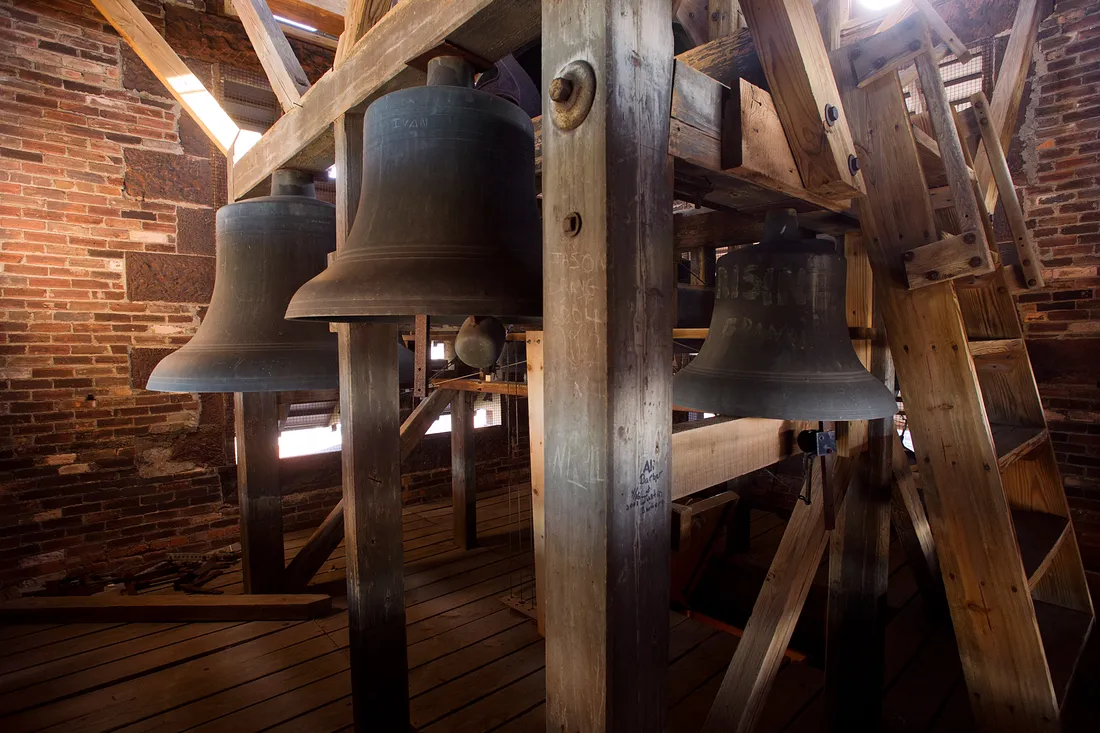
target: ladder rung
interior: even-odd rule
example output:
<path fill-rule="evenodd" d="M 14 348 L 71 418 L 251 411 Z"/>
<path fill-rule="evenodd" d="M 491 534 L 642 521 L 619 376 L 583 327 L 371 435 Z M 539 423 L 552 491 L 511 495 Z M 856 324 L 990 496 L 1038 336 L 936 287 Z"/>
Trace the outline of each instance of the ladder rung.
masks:
<path fill-rule="evenodd" d="M 1036 600 L 1034 606 L 1049 671 L 1059 706 L 1063 705 L 1083 648 L 1087 642 L 1093 622 L 1093 615 Z"/>
<path fill-rule="evenodd" d="M 1018 459 L 1031 451 L 1049 436 L 1045 427 L 1038 427 L 997 424 L 991 424 L 992 434 L 998 457 L 998 463 L 1002 471 Z"/>
<path fill-rule="evenodd" d="M 1008 371 L 1015 367 L 1019 360 L 1026 355 L 1023 339 L 997 339 L 972 341 L 968 345 L 977 369 L 981 371 Z"/>
<path fill-rule="evenodd" d="M 1019 509 L 1013 509 L 1011 513 L 1021 557 L 1029 583 L 1029 587 L 1034 588 L 1050 564 L 1066 533 L 1069 523 L 1067 518 L 1048 513 Z"/>

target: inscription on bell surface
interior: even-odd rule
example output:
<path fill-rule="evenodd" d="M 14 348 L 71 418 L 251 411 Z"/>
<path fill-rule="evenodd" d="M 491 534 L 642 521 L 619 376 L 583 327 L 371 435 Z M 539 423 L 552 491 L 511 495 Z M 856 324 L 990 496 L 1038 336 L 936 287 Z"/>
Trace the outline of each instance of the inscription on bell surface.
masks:
<path fill-rule="evenodd" d="M 780 267 L 777 274 L 775 267 L 763 267 L 759 265 L 735 263 L 730 267 L 719 266 L 716 275 L 716 298 L 720 300 L 733 299 L 742 299 L 753 301 L 759 299 L 762 305 L 806 305 L 809 288 L 809 276 L 805 268 Z"/>

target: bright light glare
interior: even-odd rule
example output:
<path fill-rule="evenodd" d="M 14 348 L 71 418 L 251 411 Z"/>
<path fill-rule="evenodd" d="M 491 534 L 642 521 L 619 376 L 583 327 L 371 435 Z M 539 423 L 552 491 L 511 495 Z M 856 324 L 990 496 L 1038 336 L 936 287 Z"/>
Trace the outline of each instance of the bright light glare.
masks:
<path fill-rule="evenodd" d="M 341 429 L 337 425 L 335 429 L 328 427 L 282 431 L 279 437 L 279 457 L 283 458 L 337 451 L 341 449 L 342 441 Z"/>
<path fill-rule="evenodd" d="M 272 16 L 279 22 L 313 33 L 319 32 L 317 28 L 277 15 Z"/>
<path fill-rule="evenodd" d="M 432 342 L 431 346 L 430 357 L 431 360 L 442 360 L 446 358 L 445 353 L 445 344 L 440 342 Z"/>
<path fill-rule="evenodd" d="M 859 0 L 861 5 L 871 10 L 882 10 L 896 5 L 901 0 Z"/>

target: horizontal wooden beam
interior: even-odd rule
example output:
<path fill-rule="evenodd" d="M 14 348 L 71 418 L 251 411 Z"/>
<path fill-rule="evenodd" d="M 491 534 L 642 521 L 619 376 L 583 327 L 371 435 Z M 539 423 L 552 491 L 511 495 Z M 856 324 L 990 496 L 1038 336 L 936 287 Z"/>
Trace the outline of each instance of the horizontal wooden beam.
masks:
<path fill-rule="evenodd" d="M 299 107 L 284 114 L 234 166 L 231 199 L 240 198 L 267 179 L 274 170 L 285 166 L 317 171 L 331 166 L 336 155 L 332 128 L 333 122 L 341 115 L 388 92 L 424 83 L 424 73 L 407 65 L 446 41 L 490 62 L 505 56 L 540 35 L 540 0 L 455 0 L 443 4 L 435 0 L 402 0 L 358 41 L 340 68 L 328 72 L 302 96 Z"/>
<path fill-rule="evenodd" d="M 694 209 L 674 214 L 674 245 L 677 250 L 690 250 L 699 247 L 716 248 L 756 243 L 762 240 L 765 214 Z M 858 219 L 848 214 L 822 211 L 800 213 L 799 226 L 813 231 L 838 236 L 860 230 Z"/>
<path fill-rule="evenodd" d="M 528 388 L 526 383 L 505 381 L 486 381 L 470 378 L 454 378 L 433 381 L 432 386 L 436 388 L 440 387 L 461 392 L 470 392 L 507 395 L 521 397 L 528 397 Z"/>
<path fill-rule="evenodd" d="M 0 603 L 0 623 L 99 623 L 297 620 L 317 618 L 328 615 L 332 609 L 331 596 L 311 594 L 218 595 L 152 594 L 125 596 L 110 594 L 98 594 L 89 596 L 29 597 Z"/>
<path fill-rule="evenodd" d="M 274 14 L 314 28 L 335 37 L 339 37 L 344 28 L 344 20 L 343 16 L 346 4 L 345 0 L 268 0 L 267 4 Z"/>
<path fill-rule="evenodd" d="M 673 426 L 672 447 L 672 500 L 674 501 L 773 464 L 792 455 L 798 450 L 795 441 L 798 432 L 813 427 L 811 423 L 754 418 L 736 419 L 717 417 L 706 420 L 679 424 Z"/>

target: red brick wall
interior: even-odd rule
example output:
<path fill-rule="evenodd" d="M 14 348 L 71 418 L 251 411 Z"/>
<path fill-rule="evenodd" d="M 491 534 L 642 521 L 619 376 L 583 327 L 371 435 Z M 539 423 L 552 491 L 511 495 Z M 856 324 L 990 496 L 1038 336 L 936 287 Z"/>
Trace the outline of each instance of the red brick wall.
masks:
<path fill-rule="evenodd" d="M 237 535 L 232 443 L 232 400 L 222 395 L 170 395 L 140 389 L 155 361 L 190 338 L 205 312 L 213 278 L 213 210 L 224 202 L 224 160 L 87 0 L 0 0 L 0 313 L 0 588 L 76 572 L 108 570 L 133 557 L 174 548 L 200 549 L 229 544 Z M 261 70 L 239 23 L 189 8 L 139 0 L 139 5 L 206 86 L 215 90 L 226 67 L 256 73 Z M 283 460 L 287 528 L 314 525 L 337 500 L 338 455 Z M 449 452 L 443 449 L 431 465 L 417 465 L 406 480 L 410 500 L 447 493 Z M 525 452 L 505 444 L 504 452 L 484 451 L 484 485 L 524 477 Z M 307 72 L 315 79 L 332 61 L 328 51 L 293 42 Z"/>
<path fill-rule="evenodd" d="M 1056 3 L 1055 12 L 1040 25 L 1032 72 L 1012 155 L 1013 170 L 1042 260 L 1047 286 L 1043 291 L 1021 295 L 1018 300 L 1037 377 L 1086 564 L 1100 571 L 1100 3 L 1096 0 L 1062 0 Z"/>

